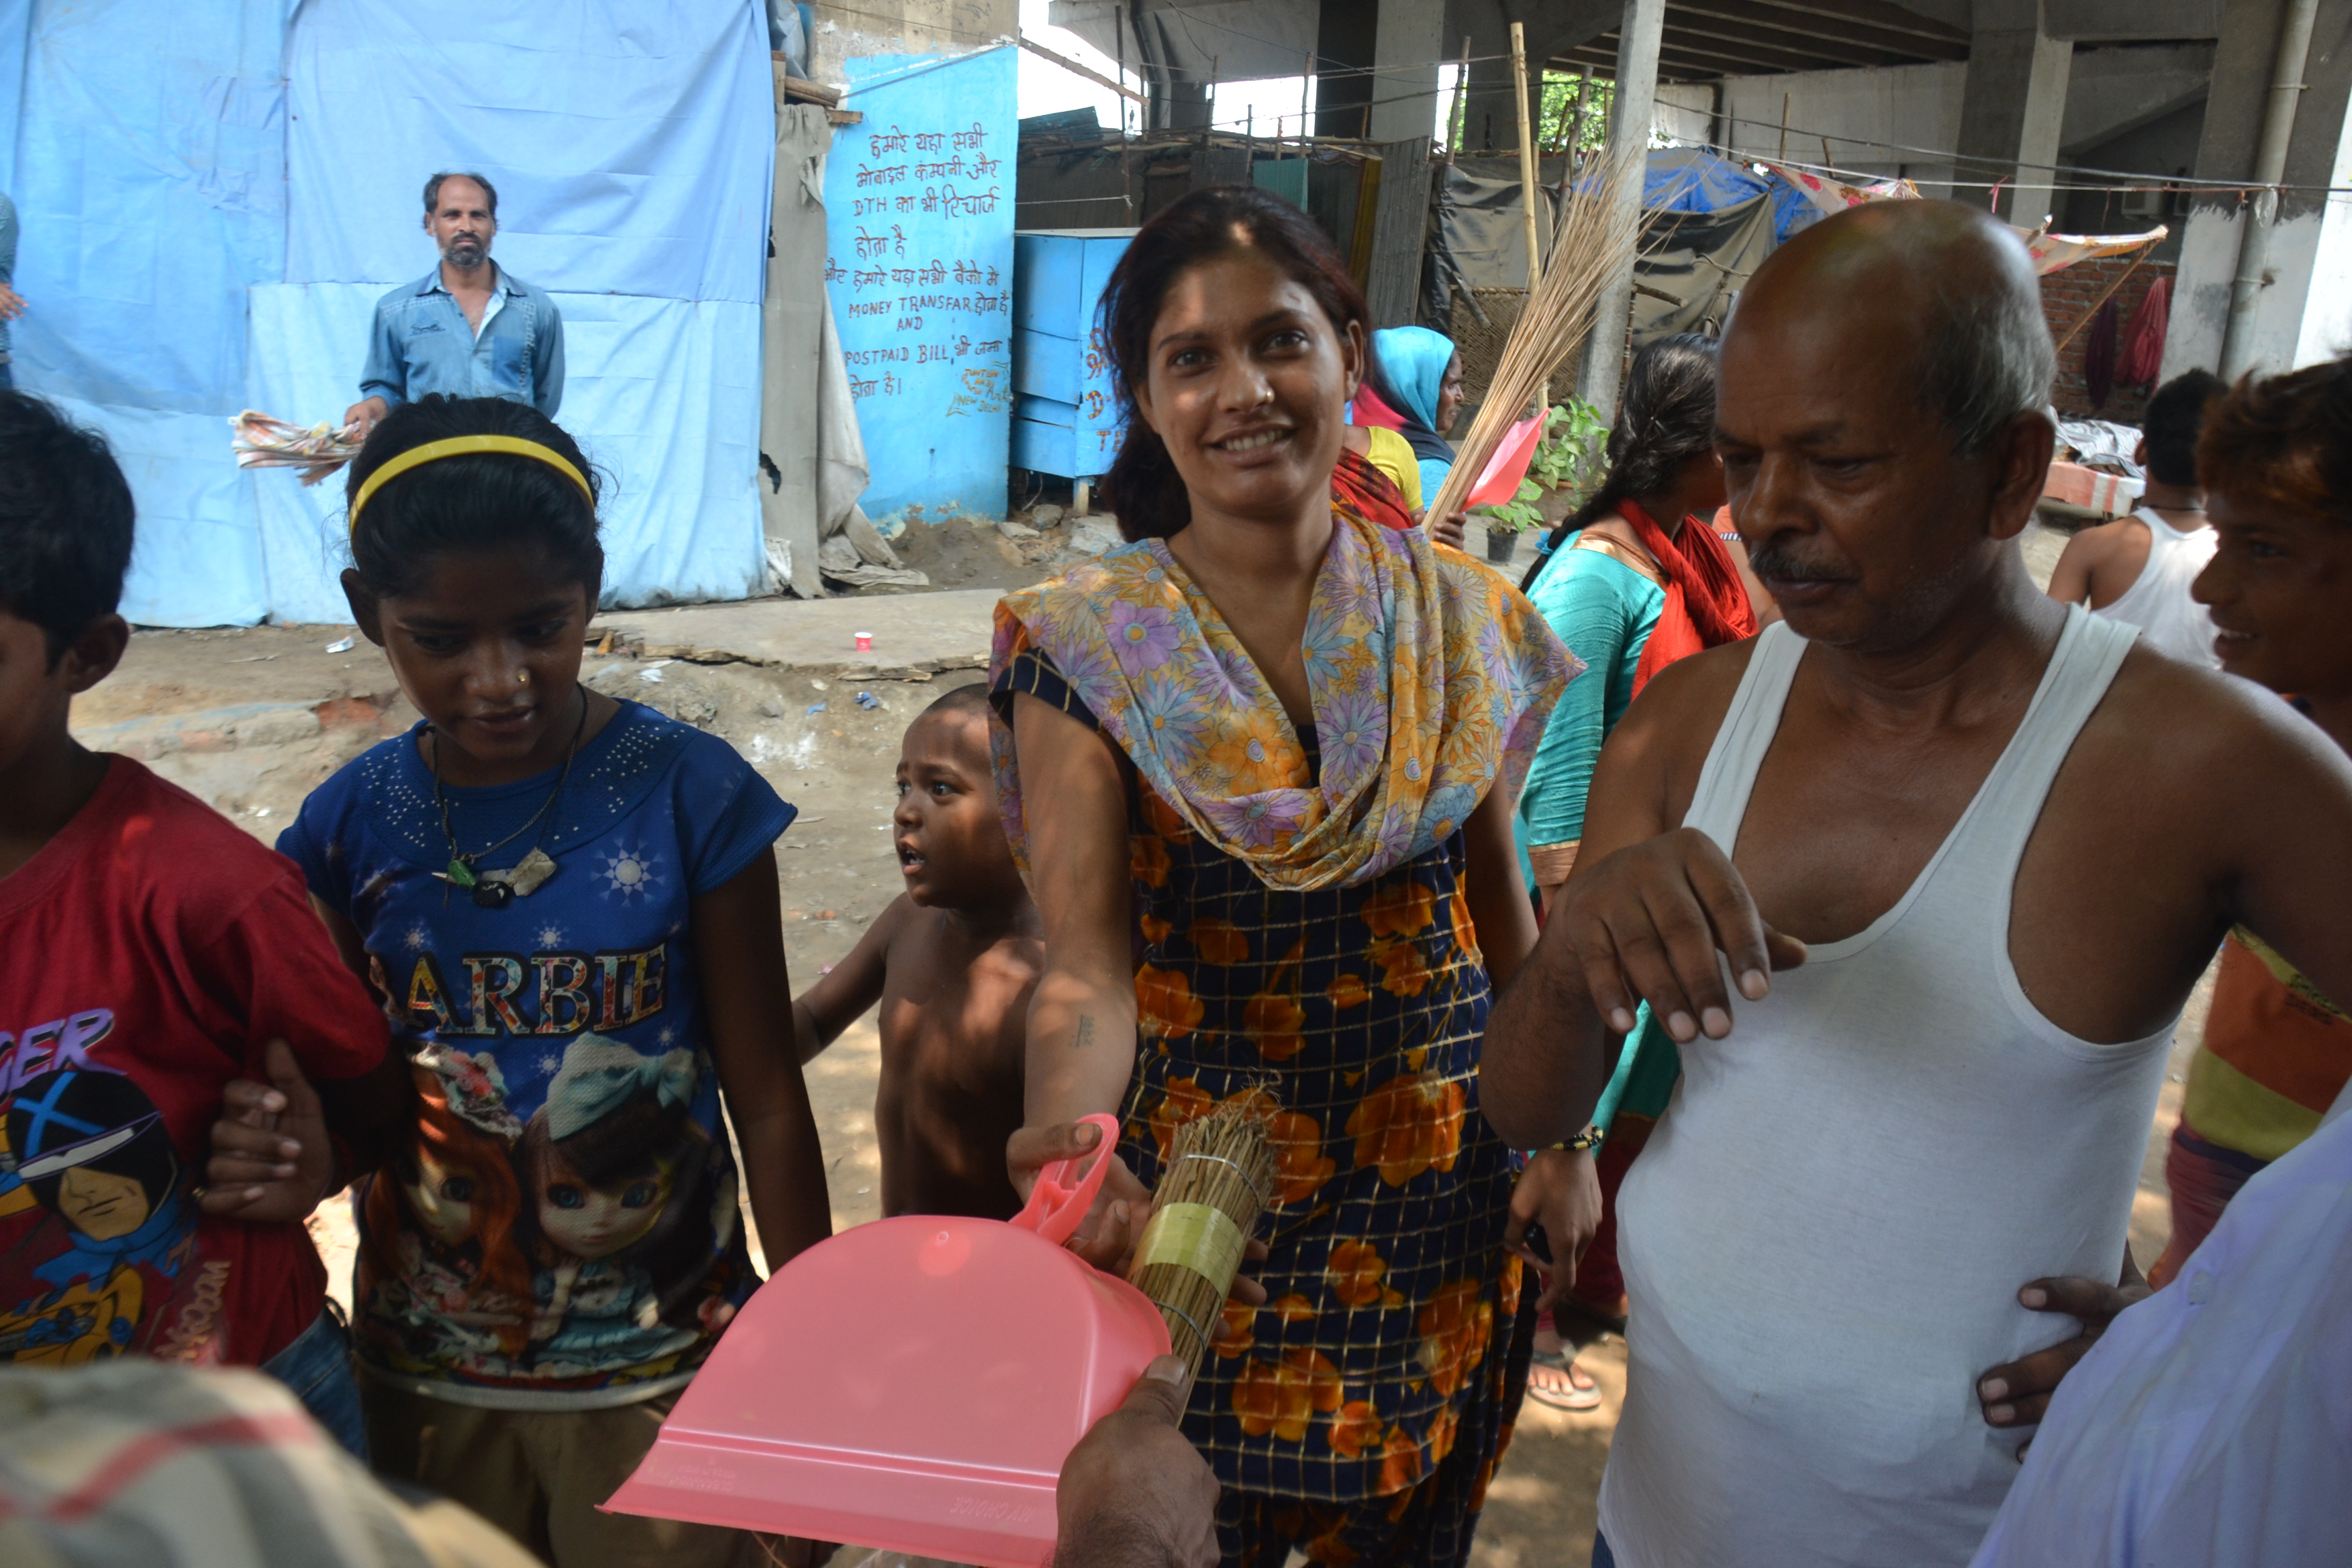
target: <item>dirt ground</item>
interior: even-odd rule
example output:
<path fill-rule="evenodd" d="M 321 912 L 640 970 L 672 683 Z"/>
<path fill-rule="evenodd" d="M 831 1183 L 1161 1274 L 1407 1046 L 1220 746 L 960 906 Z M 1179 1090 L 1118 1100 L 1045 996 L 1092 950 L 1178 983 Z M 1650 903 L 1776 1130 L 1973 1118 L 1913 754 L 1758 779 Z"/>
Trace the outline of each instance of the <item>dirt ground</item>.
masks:
<path fill-rule="evenodd" d="M 898 737 L 916 712 L 950 687 L 981 679 L 979 670 L 950 671 L 926 680 L 851 681 L 740 663 L 707 665 L 638 657 L 625 647 L 587 658 L 585 676 L 600 690 L 633 697 L 728 740 L 802 813 L 779 845 L 779 875 L 793 984 L 802 988 L 844 955 L 899 889 L 887 829 Z M 415 721 L 380 653 L 364 642 L 333 652 L 348 627 L 273 626 L 234 631 L 139 631 L 119 674 L 78 702 L 75 729 L 88 743 L 140 756 L 268 842 L 289 823 L 306 793 L 365 746 Z M 1607 1395 L 1600 1411 L 1570 1415 L 1528 1404 L 1491 1490 L 1473 1562 L 1484 1568 L 1588 1564 L 1599 1479 L 1624 1393 L 1624 1344 L 1613 1335 L 1599 1335 L 1579 1355 Z M 878 1167 L 871 1116 L 879 1047 L 869 1017 L 849 1030 L 808 1069 L 837 1229 L 879 1217 Z M 1070 553 L 1067 525 L 1028 542 L 960 521 L 910 531 L 900 553 L 942 588 L 1018 587 Z M 2132 1228 L 2137 1256 L 2151 1261 L 2169 1234 L 2161 1152 L 2178 1112 L 2181 1073 L 2202 1027 L 2210 973 L 2184 1019 L 2150 1140 Z M 331 1205 L 313 1221 L 341 1293 L 347 1291 L 352 1237 L 347 1210 Z M 2029 564 L 2045 581 L 2063 537 L 2037 526 L 2026 542 Z"/>

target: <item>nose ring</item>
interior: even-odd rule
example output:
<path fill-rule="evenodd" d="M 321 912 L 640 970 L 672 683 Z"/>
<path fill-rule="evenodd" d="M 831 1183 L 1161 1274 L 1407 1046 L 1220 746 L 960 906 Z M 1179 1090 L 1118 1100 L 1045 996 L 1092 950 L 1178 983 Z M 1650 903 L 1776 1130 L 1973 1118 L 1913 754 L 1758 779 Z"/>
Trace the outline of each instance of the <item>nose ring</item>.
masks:
<path fill-rule="evenodd" d="M 530 674 L 527 667 L 518 673 L 518 684 L 522 685 L 528 685 L 530 681 Z"/>

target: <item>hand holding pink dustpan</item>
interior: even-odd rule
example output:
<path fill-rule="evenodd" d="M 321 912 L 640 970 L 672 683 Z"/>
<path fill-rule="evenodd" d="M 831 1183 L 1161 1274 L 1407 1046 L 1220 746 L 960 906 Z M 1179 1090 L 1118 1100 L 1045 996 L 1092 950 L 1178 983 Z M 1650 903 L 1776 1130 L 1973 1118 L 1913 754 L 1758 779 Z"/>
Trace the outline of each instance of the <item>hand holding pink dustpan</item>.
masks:
<path fill-rule="evenodd" d="M 1055 1482 L 1066 1456 L 1096 1420 L 1118 1406 L 1151 1361 L 1171 1349 L 1161 1314 L 1135 1287 L 1094 1268 L 1062 1247 L 1083 1219 L 1116 1156 L 1117 1119 L 1094 1115 L 1102 1142 L 1074 1187 L 1074 1161 L 1048 1167 L 1013 1221 L 907 1215 L 857 1226 L 806 1250 L 776 1272 L 745 1306 L 675 1407 L 646 1459 L 605 1507 L 619 1511 L 884 1548 L 995 1568 L 1039 1568 L 1050 1561 L 1055 1538 Z"/>

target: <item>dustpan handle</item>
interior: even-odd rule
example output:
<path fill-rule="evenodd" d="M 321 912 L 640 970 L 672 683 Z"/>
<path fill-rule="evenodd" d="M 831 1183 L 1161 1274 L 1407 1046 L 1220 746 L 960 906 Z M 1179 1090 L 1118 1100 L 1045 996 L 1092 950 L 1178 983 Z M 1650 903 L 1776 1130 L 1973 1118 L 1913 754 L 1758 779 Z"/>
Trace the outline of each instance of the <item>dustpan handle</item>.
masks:
<path fill-rule="evenodd" d="M 1025 1206 L 1008 1223 L 1034 1231 L 1056 1246 L 1066 1242 L 1078 1227 L 1106 1178 L 1115 1155 L 1120 1128 L 1117 1117 L 1098 1112 L 1081 1119 L 1082 1123 L 1097 1126 L 1102 1137 L 1090 1156 L 1093 1163 L 1074 1187 L 1068 1184 L 1078 1160 L 1063 1160 L 1048 1165 L 1040 1173 Z"/>

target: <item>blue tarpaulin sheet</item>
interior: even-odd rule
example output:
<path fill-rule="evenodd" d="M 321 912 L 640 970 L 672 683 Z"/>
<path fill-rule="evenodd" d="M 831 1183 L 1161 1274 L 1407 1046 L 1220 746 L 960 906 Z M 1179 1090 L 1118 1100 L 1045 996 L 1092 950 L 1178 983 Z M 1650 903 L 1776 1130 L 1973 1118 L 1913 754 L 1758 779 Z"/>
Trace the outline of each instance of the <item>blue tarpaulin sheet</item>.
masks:
<path fill-rule="evenodd" d="M 1645 211 L 1703 213 L 1719 211 L 1753 199 L 1766 191 L 1765 182 L 1747 168 L 1704 149 L 1679 147 L 1652 150 L 1646 156 L 1643 205 Z"/>
<path fill-rule="evenodd" d="M 1777 174 L 1767 175 L 1702 148 L 1654 149 L 1646 156 L 1643 204 L 1645 210 L 1697 213 L 1719 212 L 1767 194 L 1771 196 L 1776 244 L 1821 217 L 1820 209 L 1797 187 Z"/>
<path fill-rule="evenodd" d="M 525 8 L 423 0 L 0 0 L 0 170 L 23 223 L 16 282 L 29 307 L 14 329 L 17 381 L 107 434 L 131 480 L 141 523 L 124 613 L 151 625 L 347 619 L 335 575 L 345 560 L 337 483 L 303 490 L 291 471 L 236 469 L 226 422 L 246 405 L 304 422 L 339 418 L 356 393 L 373 299 L 435 265 L 420 226 L 422 182 L 437 168 L 483 168 L 501 191 L 498 259 L 553 293 L 566 319 L 569 373 L 561 419 L 609 479 L 606 598 L 625 605 L 743 595 L 758 587 L 762 562 L 756 489 L 761 293 L 774 127 L 764 12 L 755 0 L 547 0 Z"/>

